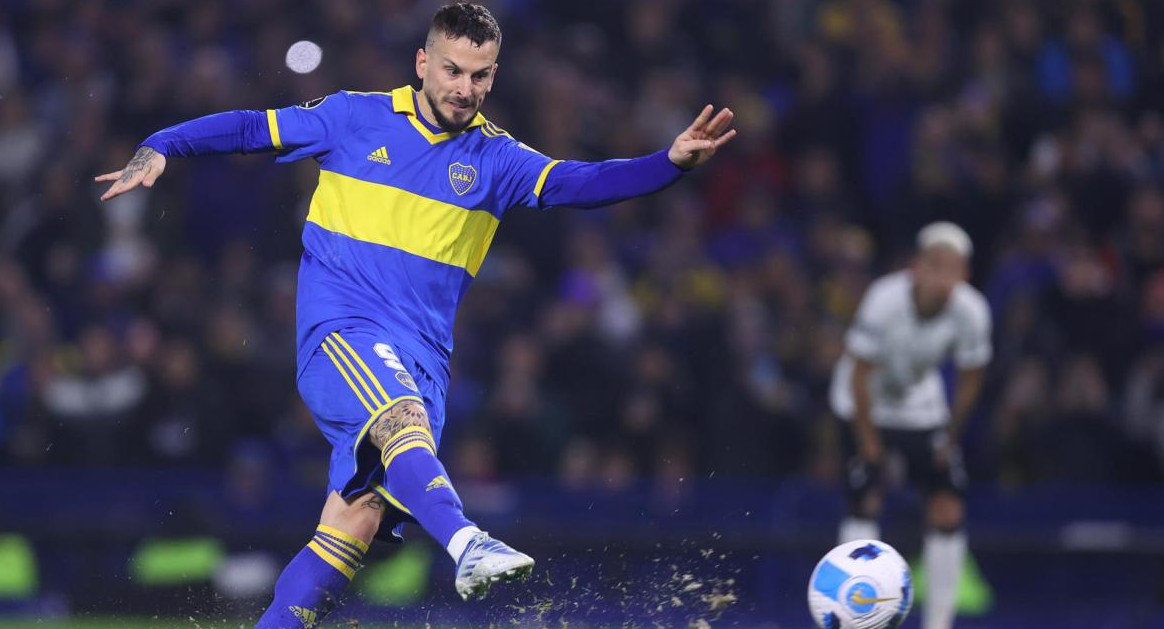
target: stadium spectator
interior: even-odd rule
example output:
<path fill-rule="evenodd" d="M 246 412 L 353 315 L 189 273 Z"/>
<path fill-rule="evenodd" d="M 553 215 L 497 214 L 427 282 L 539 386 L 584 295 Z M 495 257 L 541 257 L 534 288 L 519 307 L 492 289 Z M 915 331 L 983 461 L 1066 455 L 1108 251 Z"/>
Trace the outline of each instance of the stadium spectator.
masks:
<path fill-rule="evenodd" d="M 1120 464 L 1118 446 L 1133 440 L 1158 443 L 1155 383 L 1164 331 L 1164 38 L 1160 10 L 1124 11 L 1125 3 L 985 1 L 796 0 L 764 3 L 634 1 L 625 3 L 494 3 L 507 32 L 501 83 L 490 98 L 489 117 L 545 153 L 584 160 L 642 153 L 673 133 L 703 93 L 736 109 L 742 135 L 710 169 L 634 209 L 596 215 L 524 212 L 508 218 L 459 318 L 447 447 L 453 472 L 490 482 L 509 474 L 557 475 L 576 486 L 618 486 L 634 474 L 655 477 L 663 505 L 678 500 L 667 487 L 687 472 L 835 475 L 822 392 L 840 335 L 869 279 L 898 266 L 917 226 L 941 218 L 960 223 L 978 244 L 973 273 L 995 312 L 997 357 L 968 444 L 969 468 L 977 481 L 1030 482 L 1047 479 L 1158 481 L 1164 473 L 1164 447 L 1147 448 L 1148 464 Z M 426 26 L 426 3 L 294 3 L 281 0 L 18 4 L 0 9 L 0 455 L 18 463 L 94 463 L 119 456 L 164 465 L 221 466 L 244 438 L 307 453 L 312 439 L 292 390 L 294 263 L 314 167 L 277 169 L 261 156 L 175 163 L 168 172 L 175 182 L 98 209 L 88 175 L 112 169 L 150 130 L 239 104 L 256 108 L 297 103 L 341 88 L 373 91 L 408 82 L 405 60 Z M 285 71 L 282 55 L 304 33 L 325 50 L 322 68 L 304 76 Z M 1064 467 L 1071 439 L 1046 449 L 1047 435 L 1061 428 L 1090 446 L 1087 465 Z M 85 448 L 66 440 L 52 424 L 57 419 L 71 426 L 115 426 Z"/>

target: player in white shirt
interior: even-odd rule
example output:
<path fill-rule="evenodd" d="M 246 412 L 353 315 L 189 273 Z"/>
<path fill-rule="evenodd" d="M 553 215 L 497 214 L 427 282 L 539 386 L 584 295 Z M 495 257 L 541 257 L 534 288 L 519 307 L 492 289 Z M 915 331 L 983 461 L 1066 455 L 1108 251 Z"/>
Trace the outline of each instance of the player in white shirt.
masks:
<path fill-rule="evenodd" d="M 922 629 L 950 629 L 955 615 L 955 597 L 966 548 L 963 493 L 966 479 L 958 445 L 967 419 L 979 395 L 984 371 L 992 356 L 990 310 L 983 296 L 966 282 L 972 241 L 959 226 L 941 221 L 924 227 L 918 234 L 918 252 L 911 268 L 879 278 L 867 290 L 845 340 L 845 353 L 834 369 L 830 398 L 832 410 L 840 419 L 848 464 L 849 516 L 840 524 L 839 541 L 881 537 L 877 519 L 881 512 L 884 489 L 880 481 L 886 452 L 897 452 L 906 462 L 909 479 L 926 494 L 926 534 L 923 553 L 929 584 Z M 938 369 L 951 359 L 958 372 L 951 410 Z"/>

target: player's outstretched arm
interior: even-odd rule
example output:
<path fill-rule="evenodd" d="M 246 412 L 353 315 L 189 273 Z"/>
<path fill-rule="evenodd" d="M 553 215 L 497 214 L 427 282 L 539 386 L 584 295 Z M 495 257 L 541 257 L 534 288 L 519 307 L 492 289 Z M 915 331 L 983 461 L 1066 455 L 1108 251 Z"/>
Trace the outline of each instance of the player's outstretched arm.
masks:
<path fill-rule="evenodd" d="M 714 107 L 708 103 L 689 127 L 676 137 L 667 155 L 672 163 L 685 170 L 689 170 L 708 161 L 718 149 L 735 137 L 737 130 L 730 128 L 735 114 L 730 109 L 724 108 L 712 117 Z"/>
<path fill-rule="evenodd" d="M 546 165 L 537 178 L 540 182 L 534 189 L 538 207 L 564 207 L 587 208 L 602 207 L 662 190 L 681 177 L 683 173 L 709 160 L 718 149 L 735 137 L 736 131 L 730 128 L 734 114 L 726 107 L 712 117 L 713 107 L 708 104 L 690 126 L 677 136 L 671 147 L 646 156 L 630 159 L 614 159 L 601 162 L 553 161 Z"/>
<path fill-rule="evenodd" d="M 114 182 L 101 198 L 104 202 L 140 186 L 151 187 L 164 170 L 167 158 L 246 153 L 297 148 L 305 145 L 315 136 L 323 136 L 326 125 L 320 123 L 313 126 L 302 124 L 296 117 L 301 108 L 293 108 L 291 112 L 284 114 L 284 121 L 288 123 L 284 141 L 280 141 L 275 111 L 237 110 L 213 114 L 191 120 L 160 130 L 144 140 L 124 169 L 95 177 L 96 182 Z M 300 114 L 301 118 L 310 118 L 310 114 Z"/>
<path fill-rule="evenodd" d="M 166 166 L 166 157 L 149 146 L 141 146 L 133 157 L 123 169 L 94 177 L 96 182 L 114 182 L 101 197 L 101 201 L 106 201 L 132 190 L 140 185 L 146 187 L 151 187 L 163 172 Z"/>

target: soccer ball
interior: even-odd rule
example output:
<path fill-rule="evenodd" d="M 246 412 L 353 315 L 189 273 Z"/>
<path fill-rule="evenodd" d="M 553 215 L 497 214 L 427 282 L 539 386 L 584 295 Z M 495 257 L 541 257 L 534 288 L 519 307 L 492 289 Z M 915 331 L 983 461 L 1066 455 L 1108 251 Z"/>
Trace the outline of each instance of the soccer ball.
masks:
<path fill-rule="evenodd" d="M 909 566 L 897 551 L 887 544 L 877 540 L 858 540 L 839 545 L 824 556 L 813 571 L 808 588 L 808 605 L 814 619 L 821 629 L 894 629 L 904 621 L 912 605 L 913 589 Z"/>

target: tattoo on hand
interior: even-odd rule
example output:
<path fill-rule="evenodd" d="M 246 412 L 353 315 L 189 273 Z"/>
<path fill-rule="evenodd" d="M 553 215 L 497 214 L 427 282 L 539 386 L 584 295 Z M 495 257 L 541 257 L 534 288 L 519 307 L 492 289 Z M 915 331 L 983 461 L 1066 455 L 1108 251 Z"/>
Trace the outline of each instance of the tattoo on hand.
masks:
<path fill-rule="evenodd" d="M 141 146 L 123 170 L 122 175 L 118 181 L 126 183 L 138 173 L 146 168 L 154 156 L 158 154 L 157 151 L 147 146 Z"/>
<path fill-rule="evenodd" d="M 384 502 L 377 496 L 373 495 L 363 502 L 360 506 L 370 509 L 379 511 L 384 509 Z"/>

